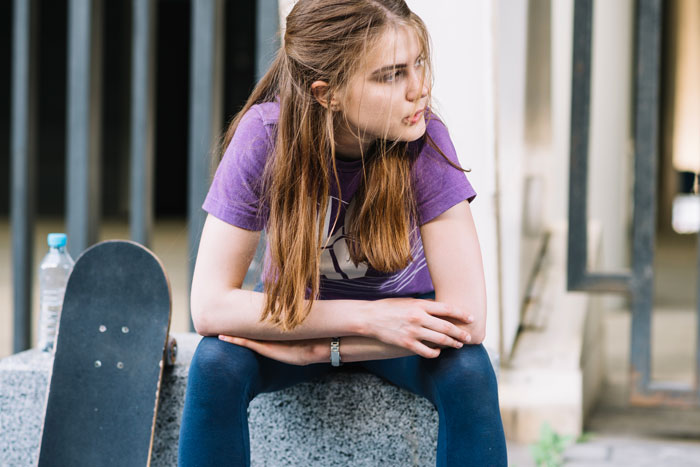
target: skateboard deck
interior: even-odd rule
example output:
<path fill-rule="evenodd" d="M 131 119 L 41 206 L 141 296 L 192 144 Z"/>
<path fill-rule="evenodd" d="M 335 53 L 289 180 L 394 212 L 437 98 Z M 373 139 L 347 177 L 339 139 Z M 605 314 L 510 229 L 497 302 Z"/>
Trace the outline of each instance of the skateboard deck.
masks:
<path fill-rule="evenodd" d="M 106 241 L 87 249 L 77 260 L 68 281 L 62 309 L 39 453 L 39 466 L 139 466 L 150 465 L 156 415 L 171 313 L 170 285 L 163 266 L 155 255 L 143 246 L 129 241 Z"/>

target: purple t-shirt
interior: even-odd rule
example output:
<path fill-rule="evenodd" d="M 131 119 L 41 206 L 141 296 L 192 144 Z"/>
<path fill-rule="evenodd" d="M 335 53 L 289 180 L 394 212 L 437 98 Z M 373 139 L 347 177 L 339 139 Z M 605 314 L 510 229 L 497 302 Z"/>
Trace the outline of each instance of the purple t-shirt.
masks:
<path fill-rule="evenodd" d="M 346 238 L 345 213 L 350 207 L 362 176 L 362 162 L 336 159 L 336 163 L 343 200 L 339 199 L 335 180 L 331 177 L 330 198 L 325 224 L 324 248 L 322 252 L 320 271 L 320 299 L 365 299 L 370 300 L 398 296 L 408 296 L 430 292 L 434 290 L 427 266 L 419 229 L 413 233 L 418 239 L 413 245 L 412 252 L 413 260 L 405 269 L 391 273 L 381 273 L 362 263 L 356 266 L 350 260 Z M 261 179 L 268 156 L 273 152 L 280 105 L 276 102 L 256 104 L 243 116 L 217 170 L 202 208 L 210 214 L 230 224 L 249 230 L 263 230 L 267 220 L 267 211 L 258 209 L 261 196 Z M 412 169 L 412 178 L 419 225 L 426 223 L 465 199 L 471 202 L 476 195 L 465 174 L 449 165 L 442 156 L 428 144 L 420 146 L 418 141 L 409 144 L 409 150 L 420 148 Z M 432 114 L 426 129 L 436 144 L 453 163 L 460 165 L 445 125 Z M 338 207 L 342 211 L 334 230 L 330 232 Z"/>

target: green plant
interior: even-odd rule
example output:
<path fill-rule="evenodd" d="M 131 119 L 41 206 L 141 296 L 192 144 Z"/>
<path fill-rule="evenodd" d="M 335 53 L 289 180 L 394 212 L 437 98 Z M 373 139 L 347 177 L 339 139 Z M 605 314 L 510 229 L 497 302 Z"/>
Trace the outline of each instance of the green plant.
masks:
<path fill-rule="evenodd" d="M 555 432 L 549 424 L 546 422 L 542 424 L 540 431 L 540 436 L 536 443 L 530 446 L 530 451 L 533 456 L 535 462 L 538 467 L 559 467 L 563 465 L 563 453 L 567 446 L 573 442 L 573 436 L 562 436 Z"/>

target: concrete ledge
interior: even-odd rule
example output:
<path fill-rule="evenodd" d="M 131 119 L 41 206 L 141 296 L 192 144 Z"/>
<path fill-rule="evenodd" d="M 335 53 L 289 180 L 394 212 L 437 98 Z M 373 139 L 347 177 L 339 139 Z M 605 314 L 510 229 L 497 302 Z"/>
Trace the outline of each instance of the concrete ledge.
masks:
<path fill-rule="evenodd" d="M 565 224 L 553 227 L 543 262 L 536 278 L 533 293 L 525 309 L 524 330 L 519 334 L 511 356 L 502 369 L 499 387 L 502 418 L 507 439 L 522 443 L 532 443 L 539 438 L 541 425 L 546 422 L 559 434 L 577 437 L 582 433 L 584 419 L 596 399 L 601 386 L 603 374 L 603 343 L 599 313 L 589 293 L 581 292 L 568 292 L 566 284 L 567 232 Z M 600 227 L 591 222 L 589 233 L 589 251 L 593 256 L 592 267 L 599 252 Z"/>
<path fill-rule="evenodd" d="M 434 407 L 427 400 L 391 385 L 370 374 L 360 373 L 339 373 L 311 383 L 303 383 L 282 391 L 260 395 L 250 404 L 249 415 L 252 465 L 276 467 L 295 466 L 373 466 L 381 465 L 422 466 L 435 465 L 438 417 Z M 51 357 L 36 350 L 30 350 L 0 360 L 0 465 L 22 466 L 35 465 L 45 407 L 46 392 L 52 361 Z M 175 334 L 180 348 L 176 367 L 167 370 L 164 378 L 156 427 L 152 466 L 176 466 L 179 428 L 190 360 L 200 338 L 195 333 Z"/>

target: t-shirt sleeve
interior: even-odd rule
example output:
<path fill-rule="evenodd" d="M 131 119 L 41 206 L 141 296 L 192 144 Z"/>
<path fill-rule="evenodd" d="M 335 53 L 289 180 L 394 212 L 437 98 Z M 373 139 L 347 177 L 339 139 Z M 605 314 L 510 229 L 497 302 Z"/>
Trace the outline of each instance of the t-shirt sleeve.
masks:
<path fill-rule="evenodd" d="M 258 231 L 264 229 L 267 213 L 267 209 L 261 209 L 262 178 L 268 155 L 272 146 L 271 141 L 259 111 L 253 106 L 242 118 L 231 141 L 226 150 L 215 174 L 202 208 L 210 214 L 230 224 L 249 230 Z"/>
<path fill-rule="evenodd" d="M 465 173 L 451 166 L 440 153 L 435 150 L 426 140 L 415 161 L 412 173 L 419 225 L 423 225 L 441 214 L 453 206 L 464 200 L 471 202 L 475 198 L 476 194 Z M 456 152 L 446 127 L 433 113 L 429 120 L 426 131 L 430 136 L 436 145 L 455 165 L 460 166 Z"/>

